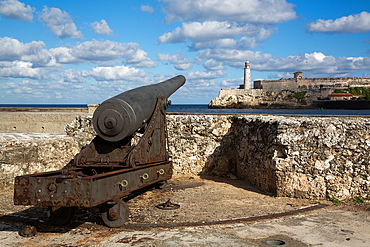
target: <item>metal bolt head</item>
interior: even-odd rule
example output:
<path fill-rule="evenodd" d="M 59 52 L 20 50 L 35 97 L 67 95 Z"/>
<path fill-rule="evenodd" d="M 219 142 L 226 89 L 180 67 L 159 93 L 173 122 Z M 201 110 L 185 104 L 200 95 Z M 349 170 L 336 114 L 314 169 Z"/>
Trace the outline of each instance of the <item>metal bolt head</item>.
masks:
<path fill-rule="evenodd" d="M 53 182 L 52 185 L 51 183 L 48 187 L 48 190 L 51 192 L 56 190 L 57 187 L 56 186 Z"/>
<path fill-rule="evenodd" d="M 117 213 L 115 212 L 111 212 L 109 215 L 109 217 L 113 220 L 115 220 L 117 217 Z"/>

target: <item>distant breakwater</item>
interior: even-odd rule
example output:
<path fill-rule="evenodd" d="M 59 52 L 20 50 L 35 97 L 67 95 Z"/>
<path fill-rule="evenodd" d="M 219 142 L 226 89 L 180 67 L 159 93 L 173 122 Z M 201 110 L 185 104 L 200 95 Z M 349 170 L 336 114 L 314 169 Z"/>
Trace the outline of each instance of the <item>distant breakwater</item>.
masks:
<path fill-rule="evenodd" d="M 334 197 L 341 200 L 358 198 L 370 199 L 370 119 L 359 117 L 309 117 L 261 116 L 257 115 L 241 116 L 229 115 L 167 114 L 170 154 L 173 160 L 175 176 L 191 176 L 204 174 L 218 176 L 227 176 L 231 173 L 242 179 L 246 180 L 262 190 L 281 196 L 316 199 L 330 199 Z M 91 123 L 91 116 L 80 116 L 73 121 L 65 128 L 68 135 L 64 138 L 29 140 L 3 141 L 0 156 L 1 167 L 0 171 L 2 186 L 8 186 L 12 184 L 12 179 L 15 175 L 61 168 L 67 164 L 74 156 L 82 146 L 86 145 L 95 136 Z"/>

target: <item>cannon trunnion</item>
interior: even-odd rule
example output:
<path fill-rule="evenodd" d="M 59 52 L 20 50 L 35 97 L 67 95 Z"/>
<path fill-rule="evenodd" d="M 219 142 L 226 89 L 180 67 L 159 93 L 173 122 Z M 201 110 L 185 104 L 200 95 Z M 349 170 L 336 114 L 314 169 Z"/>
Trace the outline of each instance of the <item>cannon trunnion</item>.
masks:
<path fill-rule="evenodd" d="M 117 119 L 118 115 L 113 106 L 113 111 L 108 109 L 107 104 L 112 106 L 111 102 L 101 104 L 102 110 L 94 114 L 94 128 L 108 127 L 118 125 L 128 126 L 132 130 L 118 129 L 114 130 L 115 134 L 111 135 L 109 130 L 98 134 L 90 144 L 84 147 L 74 159 L 74 167 L 55 171 L 19 176 L 15 177 L 14 196 L 14 205 L 23 205 L 47 206 L 50 223 L 61 225 L 68 223 L 72 216 L 75 207 L 91 207 L 100 206 L 101 216 L 106 225 L 110 227 L 120 227 L 128 220 L 129 210 L 123 198 L 140 189 L 155 184 L 161 186 L 172 177 L 172 163 L 169 158 L 168 153 L 166 119 L 167 98 L 181 86 L 185 83 L 185 78 L 181 75 L 167 81 L 150 86 L 134 89 L 137 95 L 141 89 L 152 91 L 154 90 L 155 100 L 152 112 L 143 114 L 141 108 L 152 102 L 140 102 L 140 107 L 130 107 L 130 103 L 138 101 L 123 101 L 122 95 L 131 91 L 121 94 L 120 104 L 126 105 L 135 110 L 128 122 L 123 123 L 118 121 L 127 121 L 127 118 Z M 173 87 L 165 92 L 155 89 L 156 85 L 168 87 Z M 142 136 L 133 138 L 134 133 L 143 132 Z M 131 144 L 134 138 L 137 142 L 136 146 Z M 100 120 L 100 127 L 95 125 Z"/>

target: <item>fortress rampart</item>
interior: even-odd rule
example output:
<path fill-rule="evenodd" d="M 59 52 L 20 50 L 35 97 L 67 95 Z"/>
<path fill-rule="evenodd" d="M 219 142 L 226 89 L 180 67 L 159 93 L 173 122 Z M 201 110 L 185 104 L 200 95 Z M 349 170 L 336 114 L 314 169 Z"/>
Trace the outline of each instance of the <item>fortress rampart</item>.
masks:
<path fill-rule="evenodd" d="M 191 176 L 204 174 L 226 176 L 231 173 L 248 181 L 262 190 L 281 196 L 317 199 L 337 197 L 341 200 L 359 198 L 370 199 L 370 119 L 361 117 L 293 117 L 248 115 L 239 117 L 223 115 L 184 115 L 168 114 L 169 147 L 174 166 L 174 176 Z M 65 128 L 69 136 L 58 136 L 46 139 L 38 138 L 31 139 L 1 140 L 0 145 L 0 179 L 2 188 L 12 186 L 15 175 L 59 169 L 65 166 L 81 148 L 92 140 L 94 133 L 91 123 L 91 117 L 78 117 Z"/>
<path fill-rule="evenodd" d="M 370 77 L 351 77 L 347 78 L 291 78 L 276 80 L 262 80 L 254 82 L 254 89 L 262 89 L 265 91 L 276 91 L 278 92 L 284 90 L 292 90 L 292 91 L 308 89 L 319 89 L 323 87 L 337 88 L 341 88 L 352 87 L 355 85 L 370 86 Z"/>
<path fill-rule="evenodd" d="M 313 108 L 313 102 L 322 99 L 326 99 L 336 89 L 343 89 L 351 87 L 370 87 L 370 77 L 353 77 L 349 78 L 292 78 L 276 80 L 260 80 L 254 81 L 254 89 L 221 89 L 218 97 L 214 98 L 209 104 L 209 108 Z M 304 92 L 302 99 L 297 97 L 295 93 Z"/>

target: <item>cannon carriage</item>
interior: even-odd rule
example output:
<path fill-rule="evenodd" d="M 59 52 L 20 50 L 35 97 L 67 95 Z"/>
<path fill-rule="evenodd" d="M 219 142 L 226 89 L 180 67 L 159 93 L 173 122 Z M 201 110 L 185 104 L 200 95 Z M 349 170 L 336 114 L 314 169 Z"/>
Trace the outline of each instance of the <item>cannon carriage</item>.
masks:
<path fill-rule="evenodd" d="M 67 168 L 55 171 L 19 176 L 15 177 L 14 194 L 14 205 L 47 206 L 49 219 L 52 224 L 61 225 L 68 223 L 72 217 L 75 207 L 91 207 L 100 206 L 101 217 L 106 225 L 110 227 L 120 227 L 128 220 L 129 208 L 122 199 L 141 189 L 154 184 L 161 186 L 172 177 L 172 164 L 168 154 L 166 119 L 166 110 L 169 103 L 168 97 L 185 83 L 185 78 L 181 75 L 160 83 L 141 87 L 127 91 L 105 101 L 95 110 L 93 117 L 93 126 L 97 134 L 95 138 L 77 154 L 73 161 L 73 168 Z M 133 135 L 138 132 L 143 133 L 136 145 L 131 145 Z"/>

